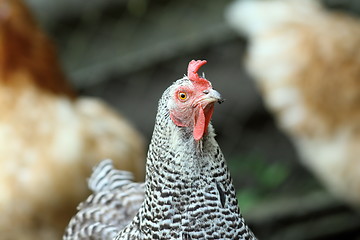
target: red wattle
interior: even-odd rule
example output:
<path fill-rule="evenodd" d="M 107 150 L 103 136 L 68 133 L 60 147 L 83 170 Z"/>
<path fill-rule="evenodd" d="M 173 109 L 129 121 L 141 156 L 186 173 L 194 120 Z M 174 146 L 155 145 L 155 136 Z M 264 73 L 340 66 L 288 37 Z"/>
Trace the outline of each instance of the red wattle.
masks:
<path fill-rule="evenodd" d="M 206 121 L 205 114 L 202 107 L 200 105 L 198 115 L 196 119 L 195 120 L 194 128 L 193 131 L 193 135 L 195 140 L 198 141 L 202 138 L 205 131 L 205 127 Z"/>
<path fill-rule="evenodd" d="M 194 138 L 196 141 L 200 140 L 207 131 L 209 123 L 210 123 L 214 110 L 214 104 L 209 104 L 209 105 L 204 108 L 206 109 L 204 109 L 200 106 L 199 105 L 199 110 L 197 118 L 195 118 L 195 121 L 193 133 Z"/>

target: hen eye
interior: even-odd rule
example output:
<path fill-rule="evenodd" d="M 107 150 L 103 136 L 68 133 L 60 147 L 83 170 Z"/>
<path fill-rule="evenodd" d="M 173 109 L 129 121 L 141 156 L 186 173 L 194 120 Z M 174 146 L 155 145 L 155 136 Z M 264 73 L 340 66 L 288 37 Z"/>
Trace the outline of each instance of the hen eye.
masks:
<path fill-rule="evenodd" d="M 185 100 L 186 100 L 188 96 L 187 97 L 187 93 L 183 92 L 179 92 L 178 96 L 180 100 L 184 101 Z"/>

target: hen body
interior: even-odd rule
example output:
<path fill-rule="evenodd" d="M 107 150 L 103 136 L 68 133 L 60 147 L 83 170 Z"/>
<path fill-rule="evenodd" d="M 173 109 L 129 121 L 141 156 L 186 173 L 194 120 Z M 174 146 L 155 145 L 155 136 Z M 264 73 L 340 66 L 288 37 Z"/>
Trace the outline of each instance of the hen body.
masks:
<path fill-rule="evenodd" d="M 111 157 L 119 167 L 133 172 L 138 180 L 142 179 L 144 164 L 144 155 L 143 139 L 123 117 L 113 111 L 102 102 L 92 98 L 77 98 L 69 86 L 59 66 L 53 46 L 45 35 L 40 31 L 31 15 L 20 0 L 0 0 L 0 149 L 0 239 L 55 239 L 61 236 L 66 225 L 76 209 L 76 205 L 89 193 L 83 179 L 90 174 L 92 167 L 102 159 Z"/>
<path fill-rule="evenodd" d="M 247 69 L 256 81 L 268 108 L 276 117 L 278 124 L 292 139 L 304 164 L 337 196 L 356 206 L 360 206 L 360 63 L 360 20 L 353 17 L 323 9 L 318 1 L 308 0 L 304 1 L 290 0 L 274 0 L 272 1 L 240 1 L 230 6 L 227 12 L 228 21 L 238 32 L 248 37 L 250 42 L 246 61 Z"/>
<path fill-rule="evenodd" d="M 196 84 L 191 77 L 185 77 L 177 81 L 166 90 L 160 100 L 153 134 L 149 148 L 147 159 L 145 185 L 133 183 L 122 183 L 126 177 L 119 173 L 118 177 L 120 184 L 112 184 L 113 181 L 105 180 L 108 184 L 122 187 L 103 192 L 95 192 L 85 203 L 81 204 L 79 213 L 72 219 L 67 229 L 64 239 L 86 239 L 90 236 L 94 239 L 109 239 L 115 236 L 116 240 L 125 239 L 256 239 L 245 223 L 239 209 L 233 184 L 222 153 L 215 139 L 215 135 L 211 124 L 202 126 L 204 135 L 197 139 L 197 123 L 199 116 L 195 121 L 194 126 L 186 127 L 177 124 L 185 125 L 187 110 L 191 112 L 199 107 L 190 104 L 190 109 L 182 109 L 182 115 L 174 118 L 174 112 L 178 110 L 178 106 L 173 99 L 181 89 L 191 88 Z M 129 202 L 127 198 L 137 196 L 141 192 L 144 196 L 144 201 L 138 205 L 138 211 L 131 211 L 124 220 L 124 209 L 127 205 L 120 202 Z M 220 95 L 214 90 L 210 88 L 199 94 L 201 99 L 205 94 L 204 106 L 205 118 L 209 117 L 207 110 L 214 100 L 220 100 Z M 112 175 L 115 170 L 100 171 L 101 165 L 95 171 L 90 181 L 90 187 L 92 182 L 100 182 L 104 179 L 108 179 L 107 174 Z M 119 197 L 108 201 L 108 196 L 114 196 L 118 194 L 126 194 L 125 198 Z M 122 220 L 121 224 L 110 222 L 117 218 L 108 216 L 116 216 Z M 113 204 L 116 200 L 120 204 Z M 106 166 L 110 163 L 101 163 Z M 130 189 L 136 193 L 130 193 Z M 206 98 L 207 93 L 210 98 Z M 126 186 L 126 190 L 122 189 Z"/>

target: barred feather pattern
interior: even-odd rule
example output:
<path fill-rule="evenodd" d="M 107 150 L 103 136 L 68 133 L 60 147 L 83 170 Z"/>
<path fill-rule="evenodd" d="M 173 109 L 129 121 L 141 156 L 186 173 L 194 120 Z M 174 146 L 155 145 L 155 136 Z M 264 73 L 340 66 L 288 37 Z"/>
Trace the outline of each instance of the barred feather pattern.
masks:
<path fill-rule="evenodd" d="M 89 188 L 94 192 L 85 201 L 78 206 L 78 212 L 71 220 L 67 228 L 63 240 L 88 239 L 113 239 L 119 231 L 123 229 L 134 217 L 138 211 L 144 199 L 144 183 L 134 183 L 132 173 L 125 171 L 115 170 L 111 160 L 108 159 L 103 161 L 94 169 L 93 173 L 88 182 Z"/>
<path fill-rule="evenodd" d="M 183 84 L 188 84 L 189 79 L 185 77 L 176 82 L 166 90 L 160 100 L 153 134 L 148 153 L 145 192 L 145 200 L 134 220 L 117 236 L 115 240 L 132 239 L 243 239 L 255 239 L 254 235 L 245 223 L 239 209 L 234 187 L 223 155 L 216 141 L 213 127 L 209 125 L 208 133 L 199 143 L 194 140 L 191 129 L 176 126 L 169 117 L 168 101 L 173 94 L 174 89 Z"/>
<path fill-rule="evenodd" d="M 108 163 L 102 163 L 94 172 L 95 177 L 90 179 L 90 187 L 95 193 L 80 205 L 80 211 L 71 221 L 67 233 L 71 235 L 77 234 L 78 239 L 96 239 L 100 232 L 104 239 L 111 239 L 116 235 L 115 240 L 137 239 L 141 240 L 162 239 L 242 239 L 251 240 L 256 239 L 246 224 L 240 212 L 233 183 L 223 155 L 215 139 L 214 131 L 210 123 L 207 133 L 200 141 L 194 141 L 192 129 L 184 127 L 178 127 L 172 121 L 169 114 L 169 101 L 176 88 L 184 84 L 190 84 L 188 78 L 184 77 L 176 82 L 165 91 L 159 103 L 155 126 L 148 153 L 147 160 L 145 185 L 128 182 L 126 178 L 121 179 Z M 141 191 L 145 197 L 135 216 L 131 222 L 124 216 L 127 210 L 121 208 L 127 207 L 124 201 L 135 198 L 137 203 L 130 206 L 135 208 L 141 198 Z M 114 233 L 121 228 L 117 235 Z M 115 173 L 111 177 L 108 173 Z M 129 212 L 133 214 L 133 209 Z"/>

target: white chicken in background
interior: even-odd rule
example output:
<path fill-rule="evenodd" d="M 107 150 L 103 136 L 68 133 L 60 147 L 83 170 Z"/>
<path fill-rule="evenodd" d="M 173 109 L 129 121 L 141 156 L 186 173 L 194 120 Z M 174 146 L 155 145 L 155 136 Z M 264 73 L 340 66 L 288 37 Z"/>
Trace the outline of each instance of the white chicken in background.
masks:
<path fill-rule="evenodd" d="M 325 10 L 317 0 L 285 0 L 251 1 L 236 1 L 227 9 L 226 14 L 227 21 L 239 33 L 249 39 L 249 44 L 246 60 L 247 70 L 257 83 L 268 109 L 274 114 L 281 129 L 288 134 L 293 141 L 303 162 L 327 187 L 333 193 L 340 198 L 355 206 L 360 207 L 360 20 L 342 13 Z"/>
<path fill-rule="evenodd" d="M 98 99 L 88 98 L 77 98 L 69 86 L 60 67 L 52 44 L 40 30 L 26 7 L 20 0 L 0 0 L 0 239 L 60 239 L 69 220 L 76 210 L 76 205 L 89 194 L 85 180 L 90 176 L 92 167 L 105 158 L 112 158 L 119 168 L 132 171 L 138 180 L 144 179 L 145 149 L 142 137 L 122 116 L 116 113 Z"/>

